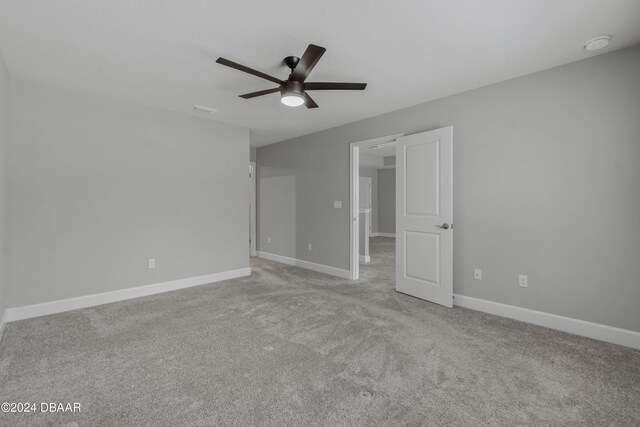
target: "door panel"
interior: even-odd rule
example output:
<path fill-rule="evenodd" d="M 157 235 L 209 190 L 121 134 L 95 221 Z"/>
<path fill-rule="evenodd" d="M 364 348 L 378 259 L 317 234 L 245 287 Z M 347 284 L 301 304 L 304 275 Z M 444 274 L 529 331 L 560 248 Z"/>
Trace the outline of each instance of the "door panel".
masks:
<path fill-rule="evenodd" d="M 406 163 L 405 172 L 406 191 L 405 206 L 405 213 L 411 215 L 439 215 L 439 170 L 438 166 L 439 160 L 439 140 L 429 144 L 418 144 L 406 146 L 404 159 Z"/>
<path fill-rule="evenodd" d="M 452 128 L 448 127 L 400 138 L 396 145 L 396 195 L 397 199 L 396 216 L 397 239 L 396 252 L 396 290 L 417 297 L 450 307 L 453 303 L 452 280 L 453 237 L 452 174 Z"/>
<path fill-rule="evenodd" d="M 440 241 L 439 234 L 410 231 L 406 231 L 405 236 L 406 270 L 407 276 L 417 280 L 438 285 L 439 283 L 439 263 Z"/>

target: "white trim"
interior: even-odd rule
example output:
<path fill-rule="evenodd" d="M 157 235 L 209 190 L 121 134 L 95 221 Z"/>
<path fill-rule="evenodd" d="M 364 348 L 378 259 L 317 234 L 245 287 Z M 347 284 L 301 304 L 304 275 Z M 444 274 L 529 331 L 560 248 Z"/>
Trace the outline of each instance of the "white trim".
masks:
<path fill-rule="evenodd" d="M 6 321 L 8 322 L 52 314 L 136 298 L 201 285 L 247 276 L 251 274 L 251 269 L 247 267 L 239 269 L 170 281 L 114 291 L 82 296 L 25 306 L 9 308 L 6 311 Z"/>
<path fill-rule="evenodd" d="M 256 245 L 256 197 L 257 192 L 256 189 L 256 174 L 257 176 L 256 162 L 250 162 L 250 229 L 250 256 L 257 256 Z"/>
<path fill-rule="evenodd" d="M 258 251 L 258 257 L 273 261 L 278 262 L 311 270 L 346 279 L 350 279 L 351 275 L 349 270 L 340 269 L 335 267 L 315 263 L 266 252 L 262 251 Z"/>
<path fill-rule="evenodd" d="M 352 143 L 350 149 L 351 160 L 350 167 L 350 280 L 357 280 L 359 276 L 359 191 L 359 148 Z"/>
<path fill-rule="evenodd" d="M 356 281 L 359 277 L 359 202 L 358 198 L 359 192 L 359 163 L 360 147 L 364 147 L 383 143 L 393 141 L 405 134 L 401 133 L 380 137 L 350 143 L 350 278 Z"/>
<path fill-rule="evenodd" d="M 590 338 L 633 348 L 640 349 L 640 332 L 618 328 L 586 321 L 504 304 L 461 295 L 454 294 L 454 305 L 517 320 Z"/>
<path fill-rule="evenodd" d="M 370 263 L 371 259 L 369 255 L 360 255 L 359 257 L 359 261 L 362 263 Z"/>
<path fill-rule="evenodd" d="M 396 234 L 394 233 L 390 233 L 376 232 L 371 234 L 371 237 L 379 237 L 396 238 Z"/>

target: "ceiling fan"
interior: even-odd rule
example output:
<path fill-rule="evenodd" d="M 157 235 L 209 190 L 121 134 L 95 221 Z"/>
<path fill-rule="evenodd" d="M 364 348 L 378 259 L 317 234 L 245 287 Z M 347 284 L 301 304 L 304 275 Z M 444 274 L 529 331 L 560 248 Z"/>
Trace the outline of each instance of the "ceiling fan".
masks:
<path fill-rule="evenodd" d="M 304 82 L 326 50 L 322 47 L 310 44 L 301 58 L 290 56 L 284 58 L 283 63 L 292 70 L 289 76 L 285 81 L 221 57 L 216 60 L 217 63 L 263 78 L 279 85 L 279 87 L 240 95 L 241 98 L 248 99 L 277 92 L 281 92 L 281 102 L 287 106 L 296 107 L 304 104 L 308 108 L 317 108 L 318 106 L 312 98 L 308 95 L 307 91 L 316 90 L 365 90 L 367 83 L 308 82 Z"/>

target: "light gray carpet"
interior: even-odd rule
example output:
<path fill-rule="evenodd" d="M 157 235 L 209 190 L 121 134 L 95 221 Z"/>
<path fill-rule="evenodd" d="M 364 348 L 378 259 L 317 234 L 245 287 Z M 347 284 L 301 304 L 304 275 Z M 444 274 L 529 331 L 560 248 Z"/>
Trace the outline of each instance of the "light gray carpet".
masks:
<path fill-rule="evenodd" d="M 251 277 L 8 324 L 0 349 L 0 401 L 27 401 L 82 402 L 81 414 L 0 414 L 0 425 L 136 425 L 163 426 L 186 425 L 568 425 L 640 425 L 640 352 L 535 326 L 459 308 L 448 309 L 394 292 L 393 240 L 378 237 L 371 242 L 372 265 L 361 268 L 363 279 L 355 283 L 263 260 L 253 260 Z"/>

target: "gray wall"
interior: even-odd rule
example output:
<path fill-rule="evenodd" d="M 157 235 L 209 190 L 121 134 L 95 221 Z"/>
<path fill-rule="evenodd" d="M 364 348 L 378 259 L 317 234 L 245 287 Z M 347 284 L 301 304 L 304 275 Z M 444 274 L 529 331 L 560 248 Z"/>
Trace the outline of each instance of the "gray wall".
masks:
<path fill-rule="evenodd" d="M 249 267 L 248 231 L 248 197 L 247 160 L 249 156 L 249 131 L 184 115 L 58 89 L 12 78 L 11 91 L 11 137 L 9 152 L 10 249 L 9 276 L 9 306 L 19 306 Z M 156 258 L 157 269 L 148 270 L 148 258 Z"/>
<path fill-rule="evenodd" d="M 395 223 L 396 181 L 396 169 L 379 169 L 378 174 L 378 232 L 385 233 L 391 233 L 395 234 L 396 225 Z"/>
<path fill-rule="evenodd" d="M 341 246 L 349 234 L 349 205 L 348 174 L 345 188 L 344 168 L 348 168 L 348 151 L 340 144 L 299 144 L 289 141 L 266 147 L 260 147 L 257 152 L 258 222 L 258 250 L 332 266 L 343 267 L 344 250 Z M 278 179 L 287 187 L 276 199 L 270 195 L 277 190 Z M 342 200 L 343 209 L 334 209 L 334 200 Z M 312 243 L 313 249 L 310 253 L 306 247 L 308 242 Z M 266 242 L 268 235 L 272 237 L 271 243 Z M 335 159 L 340 167 L 334 164 Z"/>
<path fill-rule="evenodd" d="M 280 175 L 278 169 L 267 170 L 266 168 L 261 170 L 261 175 L 258 175 L 257 188 L 258 195 L 257 212 L 257 241 L 265 242 L 258 250 L 269 252 L 296 258 L 299 251 L 306 251 L 304 242 L 298 242 L 296 238 L 297 208 L 296 199 L 297 195 L 296 176 L 292 174 L 284 174 Z"/>
<path fill-rule="evenodd" d="M 537 73 L 258 149 L 259 174 L 286 174 L 296 180 L 296 224 L 291 239 L 315 241 L 314 252 L 301 254 L 300 258 L 345 269 L 349 267 L 349 208 L 333 209 L 332 200 L 349 200 L 349 143 L 401 132 L 408 134 L 451 125 L 454 129 L 454 291 L 460 294 L 624 328 L 640 331 L 640 255 L 640 47 L 634 47 Z M 259 211 L 274 215 L 278 209 L 265 199 Z M 517 286 L 517 273 L 529 275 L 529 288 Z M 483 281 L 473 281 L 473 267 L 483 268 Z M 259 233 L 277 233 L 273 227 Z M 263 238 L 259 238 L 260 249 L 265 249 Z"/>
<path fill-rule="evenodd" d="M 378 169 L 374 168 L 360 166 L 359 173 L 360 177 L 367 177 L 371 178 L 372 188 L 372 199 L 371 203 L 372 207 L 371 218 L 371 222 L 372 232 L 374 233 L 378 231 Z M 349 201 L 347 200 L 344 206 L 348 205 Z"/>
<path fill-rule="evenodd" d="M 367 241 L 366 226 L 366 213 L 359 213 L 359 255 L 368 255 Z"/>
<path fill-rule="evenodd" d="M 7 190 L 7 181 L 8 179 L 6 154 L 7 150 L 9 134 L 9 76 L 2 56 L 0 53 L 0 318 L 1 320 L 7 306 L 6 302 L 7 292 L 7 279 L 6 269 L 7 249 L 6 240 L 7 234 L 7 213 L 8 209 Z"/>
<path fill-rule="evenodd" d="M 256 160 L 256 151 L 257 151 L 256 147 L 250 147 L 250 162 L 255 162 Z"/>

